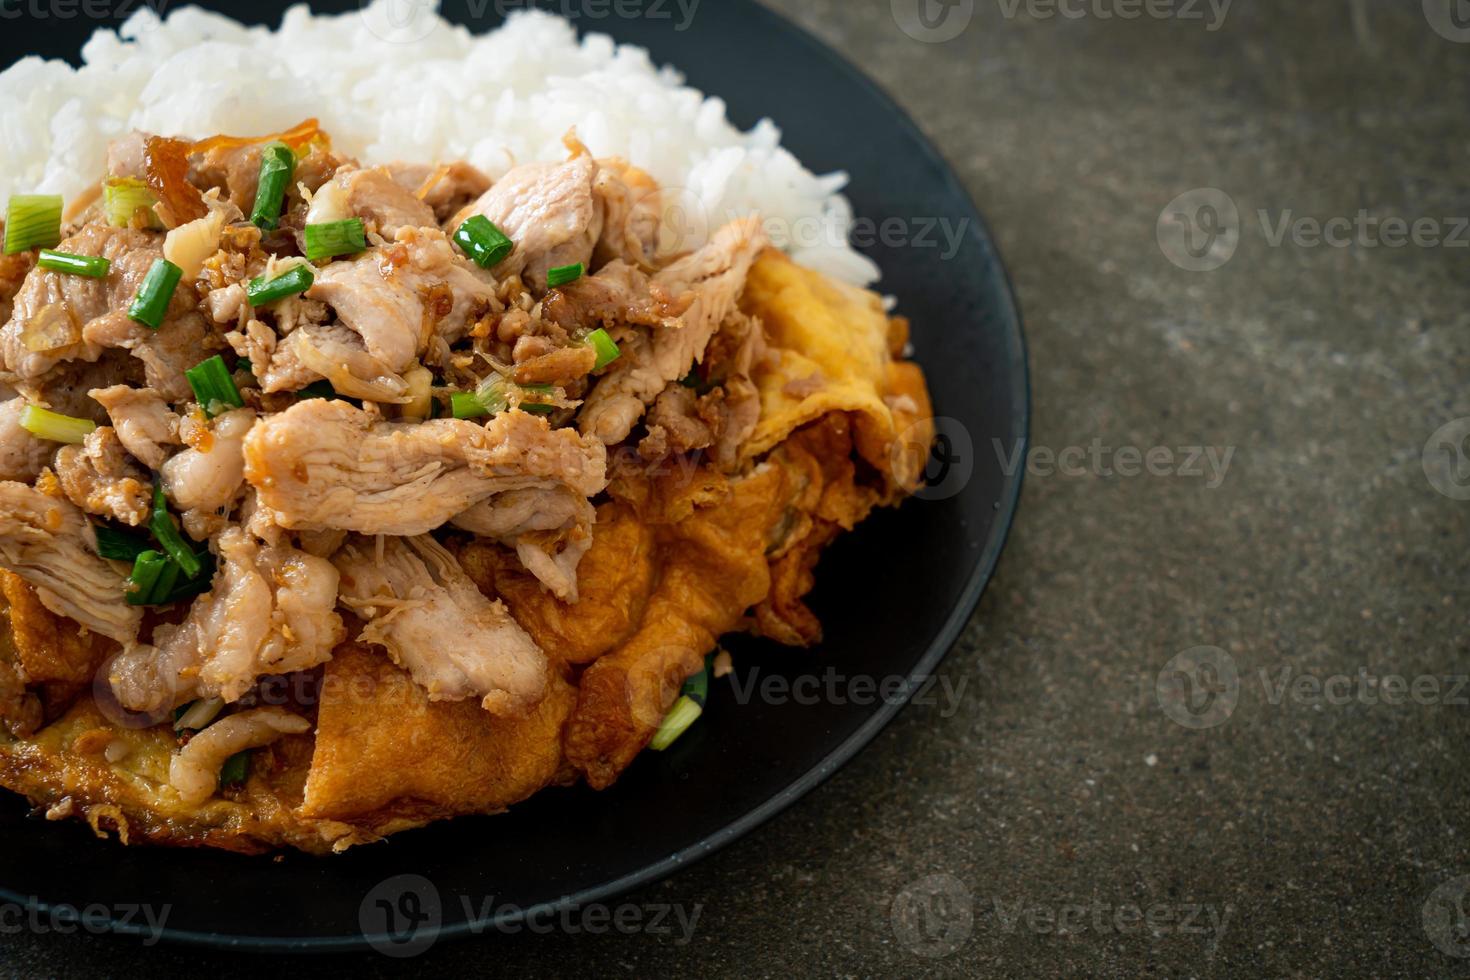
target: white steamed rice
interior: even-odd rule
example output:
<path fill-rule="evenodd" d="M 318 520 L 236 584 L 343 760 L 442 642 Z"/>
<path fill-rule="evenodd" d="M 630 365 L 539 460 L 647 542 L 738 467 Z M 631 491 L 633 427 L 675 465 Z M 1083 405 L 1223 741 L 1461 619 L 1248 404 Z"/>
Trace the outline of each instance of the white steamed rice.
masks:
<path fill-rule="evenodd" d="M 276 132 L 315 115 L 341 151 L 368 162 L 468 160 L 497 178 L 518 162 L 564 159 L 563 137 L 571 127 L 594 154 L 624 156 L 674 190 L 671 216 L 693 246 L 710 227 L 755 211 L 763 216 L 774 239 L 805 264 L 864 286 L 878 279 L 877 267 L 847 246 L 852 209 L 840 194 L 845 174 L 814 175 L 780 144 L 780 131 L 767 119 L 743 134 L 727 121 L 723 101 L 690 88 L 672 67 L 656 68 L 643 48 L 615 45 L 607 35 L 589 34 L 580 40 L 568 21 L 536 10 L 515 14 L 501 30 L 477 36 L 438 17 L 437 3 L 405 8 L 401 0 L 376 0 L 362 11 L 336 16 L 314 16 L 304 4 L 290 8 L 277 31 L 245 27 L 232 19 L 193 7 L 177 8 L 163 20 L 144 6 L 117 31 L 98 30 L 84 48 L 82 69 L 30 56 L 0 73 L 0 202 L 19 192 L 79 194 L 103 174 L 107 142 L 132 129 L 197 138 L 221 132 L 244 135 Z"/>

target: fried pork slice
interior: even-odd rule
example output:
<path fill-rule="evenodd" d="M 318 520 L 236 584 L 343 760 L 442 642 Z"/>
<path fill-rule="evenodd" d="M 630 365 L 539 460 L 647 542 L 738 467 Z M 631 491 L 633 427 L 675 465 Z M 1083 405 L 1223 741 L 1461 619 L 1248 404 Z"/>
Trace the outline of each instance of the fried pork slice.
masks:
<path fill-rule="evenodd" d="M 87 513 L 119 521 L 130 526 L 139 526 L 147 522 L 151 512 L 152 494 L 151 475 L 130 458 L 112 427 L 103 426 L 88 434 L 81 445 L 68 445 L 59 450 L 56 457 L 56 473 L 64 493 L 75 504 Z"/>
<path fill-rule="evenodd" d="M 338 573 L 331 563 L 284 544 L 266 545 L 241 528 L 232 527 L 217 538 L 219 566 L 210 592 L 195 600 L 184 623 L 155 626 L 152 646 L 136 645 L 114 658 L 107 675 L 117 702 L 132 711 L 157 712 L 199 697 L 219 697 L 228 702 L 236 701 L 253 687 L 260 676 L 306 670 L 330 659 L 332 651 L 345 637 L 345 628 L 337 609 Z"/>
<path fill-rule="evenodd" d="M 465 420 L 440 419 L 419 424 L 388 423 L 343 401 L 310 400 L 261 421 L 245 441 L 246 476 L 278 524 L 292 530 L 346 529 L 365 534 L 416 535 L 433 530 L 490 496 L 510 490 L 565 486 L 582 497 L 592 497 L 606 486 L 606 449 L 568 429 L 551 429 L 544 419 L 517 410 L 500 413 L 484 425 Z"/>
<path fill-rule="evenodd" d="M 154 261 L 162 256 L 163 237 L 160 233 L 113 227 L 100 222 L 88 224 L 56 246 L 59 251 L 110 259 L 109 275 L 100 279 L 32 268 L 15 297 L 11 316 L 0 330 L 0 350 L 6 370 L 21 379 L 36 379 L 63 361 L 78 359 L 96 362 L 103 346 L 116 346 L 85 337 L 86 331 L 115 314 L 126 319 L 126 312 Z M 192 289 L 177 289 L 168 309 L 170 318 L 185 312 L 193 305 Z"/>
<path fill-rule="evenodd" d="M 529 635 L 513 620 L 502 602 L 485 598 L 451 553 L 427 534 L 408 538 L 351 539 L 332 559 L 341 575 L 341 601 L 367 621 L 358 641 L 381 645 L 435 701 L 456 701 L 474 697 L 492 714 L 521 717 L 533 710 L 545 694 L 547 658 Z"/>
<path fill-rule="evenodd" d="M 106 409 L 123 448 L 151 469 L 159 469 L 179 443 L 179 417 L 159 393 L 151 389 L 115 385 L 110 387 L 92 389 L 88 395 Z"/>
<path fill-rule="evenodd" d="M 51 459 L 57 444 L 41 440 L 20 425 L 20 418 L 28 403 L 24 397 L 15 397 L 0 404 L 0 479 L 31 483 Z"/>
<path fill-rule="evenodd" d="M 202 539 L 222 529 L 225 518 L 244 486 L 244 467 L 243 444 L 247 434 L 257 422 L 253 409 L 237 409 L 219 416 L 207 426 L 195 419 L 186 420 L 181 427 L 192 446 L 168 459 L 161 468 L 163 488 L 169 498 L 182 513 L 183 524 L 193 537 Z"/>
<path fill-rule="evenodd" d="M 333 262 L 321 270 L 307 296 L 329 304 L 343 323 L 361 337 L 366 351 L 389 371 L 402 373 L 425 348 L 437 335 L 447 346 L 461 339 L 475 320 L 494 305 L 495 282 L 456 252 L 445 235 L 435 228 L 405 228 L 393 243 L 348 260 Z"/>
<path fill-rule="evenodd" d="M 260 380 L 264 392 L 296 391 L 320 379 L 326 379 L 338 394 L 380 403 L 402 403 L 409 400 L 407 381 L 366 350 L 359 335 L 341 323 L 311 324 L 296 330 L 274 347 Z"/>
<path fill-rule="evenodd" d="M 757 218 L 739 220 L 721 228 L 703 248 L 669 265 L 653 277 L 649 287 L 669 296 L 693 295 L 677 327 L 663 327 L 640 333 L 622 345 L 622 355 L 592 389 L 578 418 L 581 430 L 612 446 L 624 440 L 647 408 L 670 383 L 686 376 L 702 357 L 709 342 L 723 322 L 737 310 L 737 303 L 753 260 L 768 243 Z"/>
<path fill-rule="evenodd" d="M 524 567 L 558 598 L 573 603 L 578 600 L 578 565 L 592 545 L 592 526 L 596 519 L 596 510 L 588 499 L 564 487 L 559 488 L 515 490 L 493 496 L 453 519 L 454 526 L 515 548 Z"/>
<path fill-rule="evenodd" d="M 127 579 L 121 567 L 98 557 L 92 527 L 82 511 L 67 500 L 55 498 L 20 483 L 0 482 L 0 567 L 7 568 L 36 588 L 38 598 L 49 611 L 72 619 L 88 629 L 121 642 L 131 642 L 136 636 L 141 620 L 141 610 L 125 602 Z"/>
<path fill-rule="evenodd" d="M 125 350 L 143 364 L 148 386 L 172 401 L 184 401 L 193 397 L 185 372 L 206 358 L 212 351 L 221 347 L 210 333 L 203 315 L 196 312 L 185 312 L 168 320 L 156 331 L 130 318 L 126 305 L 88 324 L 83 330 L 83 336 L 88 345 Z M 174 295 L 193 292 L 181 286 Z"/>
<path fill-rule="evenodd" d="M 387 165 L 387 169 L 395 180 L 433 209 L 437 221 L 444 221 L 483 195 L 491 185 L 490 177 L 464 160 L 434 167 L 427 164 L 396 162 Z"/>
<path fill-rule="evenodd" d="M 618 260 L 650 271 L 658 250 L 663 204 L 660 188 L 651 175 L 621 159 L 600 160 L 593 187 L 604 216 L 600 237 L 595 248 L 594 263 L 599 266 Z"/>
<path fill-rule="evenodd" d="M 367 230 L 391 240 L 401 228 L 435 227 L 437 223 L 433 209 L 396 180 L 386 167 L 362 169 L 344 165 L 315 192 L 307 222 L 334 220 L 351 215 L 362 219 Z M 331 217 L 317 218 L 318 209 L 331 213 Z"/>
<path fill-rule="evenodd" d="M 559 164 L 541 163 L 518 166 L 499 179 L 481 198 L 454 218 L 455 225 L 476 214 L 485 216 L 516 244 L 509 256 L 493 268 L 496 275 L 503 278 L 519 274 L 533 291 L 544 292 L 549 269 L 580 263 L 590 266 L 594 248 L 602 234 L 603 214 L 593 188 L 598 166 L 590 156 L 583 155 Z"/>
<path fill-rule="evenodd" d="M 194 805 L 203 803 L 216 792 L 221 768 L 230 757 L 242 751 L 267 746 L 286 734 L 302 734 L 312 729 L 311 723 L 305 718 L 276 707 L 261 707 L 231 715 L 217 721 L 193 737 L 170 761 L 169 781 L 184 803 Z"/>

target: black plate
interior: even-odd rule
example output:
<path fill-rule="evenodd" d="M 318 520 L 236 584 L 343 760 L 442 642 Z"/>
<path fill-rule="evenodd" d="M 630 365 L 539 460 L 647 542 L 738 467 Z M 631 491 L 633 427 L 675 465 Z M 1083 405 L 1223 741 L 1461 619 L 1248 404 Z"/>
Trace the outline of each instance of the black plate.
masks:
<path fill-rule="evenodd" d="M 810 653 L 781 651 L 759 643 L 737 643 L 738 676 L 824 676 L 831 669 L 846 678 L 918 678 L 933 673 L 971 614 L 999 556 L 1020 493 L 1020 472 L 1004 473 L 996 448 L 1025 445 L 1029 385 L 1019 315 L 1004 269 L 977 211 L 947 165 L 901 110 L 861 74 L 811 37 L 753 2 L 703 3 L 686 31 L 667 18 L 610 18 L 583 25 L 649 48 L 656 62 L 678 65 L 692 85 L 727 99 L 731 120 L 744 129 L 769 114 L 785 132 L 785 145 L 817 173 L 843 169 L 853 175 L 848 194 L 862 218 L 902 218 L 915 244 L 864 248 L 885 270 L 881 289 L 898 297 L 928 376 L 950 463 L 935 463 L 936 486 L 923 498 L 876 516 L 823 557 L 813 604 L 826 627 L 825 643 Z M 341 950 L 364 945 L 363 922 L 383 924 L 378 897 L 411 912 L 417 888 L 420 909 L 432 909 L 435 896 L 413 874 L 433 883 L 445 936 L 491 931 L 535 910 L 595 902 L 662 877 L 734 840 L 814 788 L 867 743 L 902 706 L 859 697 L 780 699 L 738 701 L 729 682 L 720 682 L 703 720 L 668 753 L 644 755 L 611 790 L 598 794 L 584 788 L 544 792 L 505 816 L 453 820 L 326 860 L 291 853 L 279 861 L 204 851 L 134 848 L 97 840 L 81 826 L 27 822 L 24 803 L 6 793 L 0 803 L 0 834 L 6 841 L 0 897 L 122 909 L 142 903 L 171 906 L 166 938 L 227 948 Z M 74 59 L 95 22 L 75 17 L 35 25 L 13 20 L 0 35 L 0 65 L 31 52 Z M 949 258 L 917 239 L 927 221 L 970 222 L 958 253 Z M 285 2 L 209 3 L 247 21 L 277 23 Z M 445 14 L 481 30 L 495 26 L 495 4 L 478 3 L 479 19 L 447 2 Z M 467 913 L 492 896 L 491 922 Z"/>

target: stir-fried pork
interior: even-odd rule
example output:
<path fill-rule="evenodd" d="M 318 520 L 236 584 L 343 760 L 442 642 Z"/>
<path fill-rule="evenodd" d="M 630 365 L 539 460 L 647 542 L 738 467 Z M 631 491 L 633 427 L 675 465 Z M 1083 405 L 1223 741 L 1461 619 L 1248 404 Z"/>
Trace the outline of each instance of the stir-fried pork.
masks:
<path fill-rule="evenodd" d="M 343 167 L 314 193 L 312 209 L 321 208 L 329 212 L 323 219 L 338 220 L 349 215 L 361 218 L 369 231 L 391 240 L 402 228 L 434 227 L 437 223 L 433 209 L 396 180 L 386 168 L 380 167 L 365 169 Z M 309 220 L 317 220 L 313 214 Z"/>
<path fill-rule="evenodd" d="M 98 557 L 90 524 L 81 511 L 68 501 L 53 497 L 18 482 L 0 482 L 0 564 L 34 586 L 44 607 L 102 635 L 125 642 L 135 639 L 141 620 L 141 610 L 125 602 L 127 579 L 123 568 Z"/>
<path fill-rule="evenodd" d="M 217 790 L 221 768 L 230 757 L 243 751 L 268 745 L 287 734 L 304 734 L 313 728 L 307 719 L 275 707 L 264 707 L 241 712 L 221 719 L 193 737 L 170 762 L 169 782 L 186 804 L 196 805 L 205 801 Z"/>
<path fill-rule="evenodd" d="M 133 456 L 150 468 L 155 470 L 161 467 L 175 447 L 179 445 L 179 417 L 170 408 L 163 396 L 151 389 L 116 385 L 90 390 L 89 396 L 104 407 L 110 417 L 122 446 Z"/>
<path fill-rule="evenodd" d="M 553 489 L 533 489 L 509 491 L 486 499 L 452 520 L 456 527 L 516 548 L 521 563 L 555 595 L 567 602 L 576 602 L 578 597 L 576 572 L 581 559 L 592 544 L 592 526 L 596 518 L 595 508 L 589 500 L 565 487 Z"/>
<path fill-rule="evenodd" d="M 371 539 L 354 538 L 333 559 L 341 575 L 341 600 L 367 620 L 359 641 L 383 645 L 397 664 L 407 669 L 433 700 L 480 699 L 483 708 L 497 715 L 525 716 L 543 697 L 546 683 L 546 657 L 499 600 L 488 600 L 460 567 L 455 557 L 428 535 L 381 539 L 381 546 Z"/>
<path fill-rule="evenodd" d="M 158 711 L 198 697 L 218 697 L 232 703 L 252 688 L 260 676 L 305 670 L 327 661 L 347 632 L 336 610 L 338 575 L 331 563 L 285 544 L 265 545 L 241 528 L 231 528 L 217 538 L 220 566 L 210 592 L 195 600 L 185 621 L 176 625 L 161 624 L 154 629 L 153 646 L 134 646 L 113 660 L 109 678 L 116 700 L 133 711 Z"/>
<path fill-rule="evenodd" d="M 181 427 L 193 446 L 168 459 L 161 469 L 164 491 L 172 502 L 182 511 L 185 528 L 197 537 L 206 537 L 221 514 L 236 498 L 244 485 L 244 460 L 242 448 L 247 434 L 256 423 L 256 413 L 250 409 L 238 409 L 221 415 L 208 428 L 193 420 L 186 420 Z"/>
<path fill-rule="evenodd" d="M 28 403 L 26 399 L 18 397 L 0 403 L 0 480 L 9 480 L 29 483 L 37 477 L 50 459 L 55 449 L 55 444 L 42 441 L 20 425 L 20 418 Z"/>
<path fill-rule="evenodd" d="M 341 528 L 368 534 L 419 535 L 438 527 L 485 498 L 508 490 L 565 485 L 586 498 L 605 487 L 605 448 L 566 429 L 551 429 L 544 419 L 519 411 L 504 412 L 483 425 L 470 421 L 443 419 L 409 425 L 386 423 L 342 401 L 311 400 L 264 419 L 245 440 L 246 477 L 283 527 L 302 530 Z"/>
<path fill-rule="evenodd" d="M 693 295 L 677 329 L 657 329 L 637 335 L 623 345 L 623 353 L 590 393 L 578 419 L 581 429 L 611 446 L 625 439 L 646 409 L 670 383 L 684 377 L 700 359 L 720 324 L 735 311 L 751 265 L 767 241 L 756 219 L 735 221 L 716 232 L 707 246 L 668 266 L 653 277 L 653 285 L 671 295 Z"/>
<path fill-rule="evenodd" d="M 149 473 L 131 460 L 113 428 L 105 426 L 95 430 L 86 437 L 83 444 L 65 446 L 56 454 L 56 473 L 66 497 L 87 513 L 100 516 L 134 526 L 145 524 L 151 512 L 152 482 Z"/>
<path fill-rule="evenodd" d="M 455 218 L 456 224 L 476 213 L 486 217 L 516 244 L 513 252 L 493 270 L 500 277 L 520 274 L 531 288 L 544 291 L 548 270 L 577 263 L 590 264 L 594 248 L 602 233 L 603 216 L 593 189 L 597 166 L 590 156 L 583 155 L 560 164 L 527 164 L 511 170 L 474 204 Z"/>

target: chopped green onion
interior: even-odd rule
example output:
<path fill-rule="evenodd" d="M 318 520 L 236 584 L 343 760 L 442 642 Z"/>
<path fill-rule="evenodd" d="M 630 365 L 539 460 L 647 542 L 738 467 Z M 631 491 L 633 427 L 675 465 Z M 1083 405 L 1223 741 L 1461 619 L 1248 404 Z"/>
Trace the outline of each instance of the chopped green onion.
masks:
<path fill-rule="evenodd" d="M 703 713 L 701 705 L 688 696 L 681 696 L 675 703 L 651 740 L 650 747 L 657 751 L 664 751 L 687 730 Z"/>
<path fill-rule="evenodd" d="M 5 225 L 4 251 L 7 255 L 38 247 L 52 248 L 61 241 L 60 229 L 64 199 L 59 195 L 14 195 L 8 202 Z"/>
<path fill-rule="evenodd" d="M 366 242 L 363 222 L 359 217 L 344 220 L 306 225 L 304 230 L 305 242 L 305 255 L 308 260 L 314 262 L 335 256 L 356 253 L 366 248 Z"/>
<path fill-rule="evenodd" d="M 681 691 L 682 695 L 691 699 L 703 707 L 707 702 L 713 653 L 706 660 L 706 666 L 686 681 Z"/>
<path fill-rule="evenodd" d="M 191 577 L 184 576 L 181 570 L 175 585 L 159 601 L 163 604 L 170 604 L 206 592 L 211 588 L 216 566 L 214 555 L 207 549 L 198 554 L 201 566 L 199 573 Z M 171 564 L 177 564 L 170 559 Z"/>
<path fill-rule="evenodd" d="M 320 380 L 298 390 L 295 394 L 299 400 L 322 399 L 334 399 L 338 397 L 336 392 L 332 385 L 327 380 Z"/>
<path fill-rule="evenodd" d="M 228 758 L 222 767 L 220 775 L 220 785 L 228 785 L 242 783 L 246 780 L 248 774 L 250 755 L 250 750 L 244 750 Z"/>
<path fill-rule="evenodd" d="M 150 550 L 149 544 L 140 536 L 112 528 L 105 525 L 96 525 L 94 529 L 98 554 L 104 559 L 133 562 L 145 551 Z"/>
<path fill-rule="evenodd" d="M 182 268 L 160 257 L 154 261 L 128 312 L 130 318 L 155 330 L 161 326 L 175 290 L 182 277 Z"/>
<path fill-rule="evenodd" d="M 216 697 L 197 700 L 179 709 L 175 716 L 174 731 L 192 730 L 198 731 L 203 729 L 215 719 L 223 708 L 225 701 Z"/>
<path fill-rule="evenodd" d="M 547 275 L 548 287 L 556 288 L 573 282 L 582 277 L 585 271 L 583 263 L 575 263 L 570 265 L 553 268 L 549 270 Z"/>
<path fill-rule="evenodd" d="M 104 213 L 108 224 L 117 227 L 131 227 L 139 211 L 146 213 L 146 227 L 161 228 L 162 224 L 153 209 L 157 199 L 145 181 L 135 178 L 110 178 L 103 183 Z"/>
<path fill-rule="evenodd" d="M 482 268 L 488 269 L 504 260 L 514 248 L 513 242 L 484 215 L 475 215 L 463 222 L 453 236 L 454 240 L 471 259 Z"/>
<path fill-rule="evenodd" d="M 129 580 L 131 586 L 126 595 L 126 600 L 129 605 L 144 606 L 160 604 L 164 595 L 172 589 L 179 571 L 178 565 L 159 552 L 151 549 L 141 553 L 135 561 Z"/>
<path fill-rule="evenodd" d="M 491 414 L 491 410 L 487 405 L 475 392 L 456 392 L 451 395 L 451 406 L 453 417 L 457 419 L 470 419 Z"/>
<path fill-rule="evenodd" d="M 155 482 L 152 519 L 150 525 L 152 532 L 159 543 L 188 578 L 195 578 L 201 571 L 200 558 L 183 536 L 167 508 L 167 502 L 160 482 Z"/>
<path fill-rule="evenodd" d="M 294 154 L 282 143 L 274 143 L 264 148 L 261 156 L 258 185 L 250 220 L 264 231 L 271 231 L 277 226 L 286 190 L 293 174 L 295 163 Z"/>
<path fill-rule="evenodd" d="M 313 284 L 314 276 L 309 266 L 299 265 L 268 281 L 263 276 L 252 279 L 246 293 L 251 306 L 262 306 L 307 290 Z"/>
<path fill-rule="evenodd" d="M 597 355 L 597 359 L 594 370 L 600 370 L 617 359 L 620 355 L 620 349 L 604 328 L 599 328 L 590 332 L 582 339 L 582 343 L 593 348 Z"/>
<path fill-rule="evenodd" d="M 23 409 L 19 420 L 22 427 L 40 439 L 57 442 L 81 444 L 87 436 L 96 429 L 96 424 L 90 420 L 72 417 L 53 412 L 35 405 L 28 405 Z"/>
<path fill-rule="evenodd" d="M 78 275 L 93 278 L 105 278 L 108 274 L 111 262 L 105 257 L 84 256 L 42 248 L 36 265 L 43 270 L 61 273 Z"/>
<path fill-rule="evenodd" d="M 220 355 L 214 356 L 185 371 L 185 375 L 199 403 L 211 418 L 231 408 L 242 408 L 244 403 L 229 371 Z"/>

